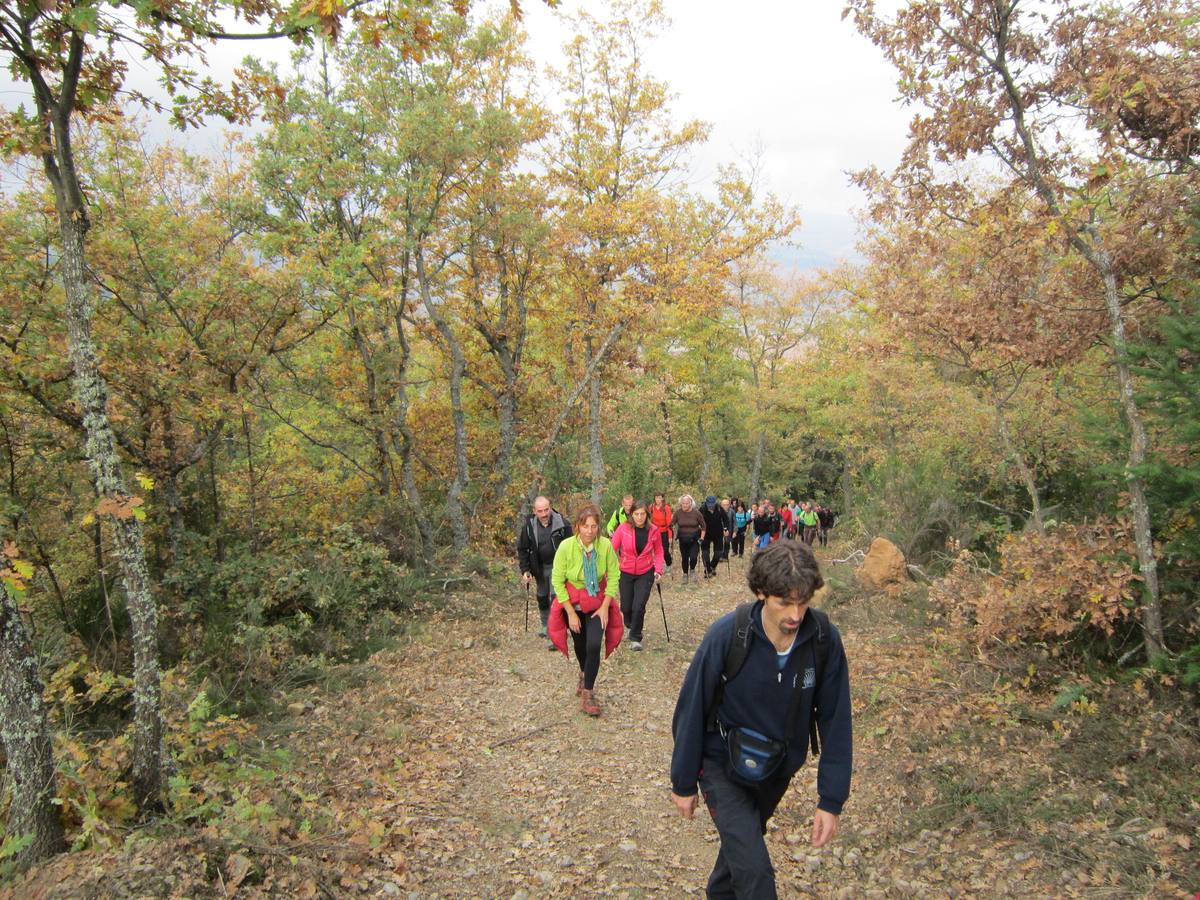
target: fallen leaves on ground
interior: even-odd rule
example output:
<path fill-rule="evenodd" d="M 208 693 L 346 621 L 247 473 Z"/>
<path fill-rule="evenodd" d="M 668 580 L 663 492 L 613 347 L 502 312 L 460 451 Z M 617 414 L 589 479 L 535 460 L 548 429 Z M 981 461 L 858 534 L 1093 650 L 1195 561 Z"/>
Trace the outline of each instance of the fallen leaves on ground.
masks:
<path fill-rule="evenodd" d="M 577 666 L 522 629 L 518 592 L 499 586 L 490 602 L 476 594 L 452 602 L 397 649 L 378 653 L 356 670 L 357 684 L 335 694 L 310 688 L 284 698 L 287 719 L 260 727 L 257 746 L 245 750 L 261 771 L 248 784 L 235 825 L 136 832 L 122 849 L 65 855 L 10 885 L 5 895 L 26 898 L 117 896 L 210 897 L 638 897 L 700 895 L 717 849 L 715 829 L 703 810 L 692 823 L 680 819 L 669 799 L 670 720 L 679 683 L 706 626 L 745 597 L 743 562 L 713 580 L 684 586 L 675 578 L 665 581 L 664 594 L 672 641 L 666 641 L 656 595 L 647 613 L 645 652 L 622 647 L 603 664 L 596 690 L 605 710 L 598 720 L 582 715 L 575 694 Z M 1014 677 L 972 656 L 958 640 L 916 620 L 904 600 L 840 594 L 830 601 L 851 661 L 856 733 L 854 789 L 834 844 L 816 851 L 807 843 L 816 796 L 816 765 L 801 770 L 768 830 L 782 896 L 887 897 L 1187 895 L 1200 888 L 1195 737 L 1173 716 L 1127 687 L 1095 684 L 1076 692 L 1104 712 L 1128 717 L 1127 744 L 1096 753 L 1096 714 L 1076 699 L 1064 707 L 1053 689 L 1033 676 Z M 1128 812 L 1158 789 L 1173 817 Z M 1148 784 L 1146 772 L 1160 772 L 1158 788 Z"/>

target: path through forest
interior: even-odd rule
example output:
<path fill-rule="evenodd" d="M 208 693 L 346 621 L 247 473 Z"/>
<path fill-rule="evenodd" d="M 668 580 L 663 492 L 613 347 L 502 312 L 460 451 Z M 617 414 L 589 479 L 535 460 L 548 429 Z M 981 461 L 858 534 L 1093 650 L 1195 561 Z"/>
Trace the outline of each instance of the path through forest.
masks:
<path fill-rule="evenodd" d="M 682 675 L 707 625 L 745 597 L 744 561 L 736 560 L 713 580 L 683 586 L 676 574 L 663 582 L 671 642 L 666 642 L 658 597 L 652 594 L 643 653 L 623 646 L 602 665 L 597 687 L 605 712 L 597 720 L 582 715 L 574 695 L 576 666 L 535 636 L 536 607 L 524 632 L 523 596 L 514 586 L 489 597 L 461 593 L 393 648 L 357 667 L 353 684 L 300 690 L 289 698 L 289 716 L 262 731 L 261 758 L 280 768 L 295 803 L 264 810 L 258 835 L 233 842 L 216 828 L 164 837 L 105 855 L 73 854 L 20 888 L 21 896 L 372 896 L 417 898 L 658 897 L 700 895 L 716 851 L 715 829 L 703 809 L 691 823 L 680 819 L 669 799 L 670 719 Z M 857 596 L 843 576 L 827 604 L 843 635 L 852 670 L 856 754 L 854 784 L 835 843 L 818 851 L 807 844 L 815 793 L 815 764 L 802 769 L 772 822 L 768 837 L 782 896 L 893 897 L 1182 895 L 1174 882 L 1145 872 L 1179 870 L 1191 849 L 1177 831 L 1097 815 L 1094 796 L 1055 760 L 1063 738 L 1014 717 L 1012 688 L 998 692 L 996 675 L 916 621 L 904 600 Z M 1064 807 L 1057 804 L 1078 794 L 1082 802 Z M 258 815 L 248 798 L 246 821 Z"/>
<path fill-rule="evenodd" d="M 707 625 L 745 597 L 744 560 L 736 560 L 715 579 L 683 586 L 677 574 L 663 583 L 671 641 L 667 642 L 657 595 L 647 615 L 646 650 L 637 654 L 624 645 L 603 664 L 597 687 L 605 712 L 598 720 L 584 716 L 574 697 L 576 666 L 535 636 L 536 607 L 527 634 L 518 591 L 493 602 L 464 598 L 403 649 L 374 656 L 375 676 L 354 695 L 324 699 L 285 741 L 296 756 L 309 756 L 313 795 L 337 797 L 336 807 L 358 810 L 366 824 L 350 840 L 379 844 L 342 876 L 320 885 L 335 894 L 351 890 L 411 897 L 637 897 L 700 894 L 716 851 L 715 829 L 703 810 L 692 823 L 680 819 L 669 799 L 670 719 L 682 675 Z M 1061 861 L 970 824 L 921 831 L 913 827 L 913 812 L 944 799 L 916 771 L 923 761 L 911 752 L 911 737 L 953 729 L 959 680 L 943 669 L 925 631 L 886 611 L 889 600 L 845 597 L 832 616 L 840 623 L 851 664 L 856 714 L 856 779 L 837 842 L 818 852 L 807 843 L 815 796 L 815 765 L 802 769 L 771 825 L 769 840 L 782 895 L 859 896 L 1073 893 L 1092 884 L 1086 865 L 1064 884 Z M 963 747 L 967 765 L 985 773 L 999 747 Z"/>

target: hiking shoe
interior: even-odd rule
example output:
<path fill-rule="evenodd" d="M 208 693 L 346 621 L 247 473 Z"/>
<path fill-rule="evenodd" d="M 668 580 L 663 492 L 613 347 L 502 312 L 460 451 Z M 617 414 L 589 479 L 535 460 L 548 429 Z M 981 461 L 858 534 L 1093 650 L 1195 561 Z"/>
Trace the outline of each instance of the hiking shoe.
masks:
<path fill-rule="evenodd" d="M 547 627 L 544 625 L 540 627 L 538 633 L 538 637 L 543 638 L 547 638 L 548 636 Z"/>
<path fill-rule="evenodd" d="M 558 650 L 553 641 L 548 641 L 547 647 L 547 651 L 554 652 Z"/>
<path fill-rule="evenodd" d="M 683 575 L 683 579 L 682 583 L 686 586 L 689 582 L 689 573 L 684 571 Z"/>
<path fill-rule="evenodd" d="M 581 709 L 587 715 L 595 717 L 600 715 L 602 710 L 593 690 L 581 688 Z"/>
<path fill-rule="evenodd" d="M 631 649 L 634 651 L 640 651 L 644 648 L 641 641 L 636 640 L 632 642 Z"/>

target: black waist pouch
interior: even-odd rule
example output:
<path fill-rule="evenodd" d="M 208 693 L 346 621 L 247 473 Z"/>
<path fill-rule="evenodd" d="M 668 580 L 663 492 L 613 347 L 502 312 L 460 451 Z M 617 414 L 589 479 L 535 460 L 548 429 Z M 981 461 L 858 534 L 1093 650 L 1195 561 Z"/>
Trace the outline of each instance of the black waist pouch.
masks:
<path fill-rule="evenodd" d="M 779 770 L 787 755 L 788 750 L 786 742 L 775 740 L 749 728 L 742 727 L 722 728 L 721 731 L 727 745 L 730 772 L 733 777 L 748 784 L 756 784 L 770 778 Z"/>

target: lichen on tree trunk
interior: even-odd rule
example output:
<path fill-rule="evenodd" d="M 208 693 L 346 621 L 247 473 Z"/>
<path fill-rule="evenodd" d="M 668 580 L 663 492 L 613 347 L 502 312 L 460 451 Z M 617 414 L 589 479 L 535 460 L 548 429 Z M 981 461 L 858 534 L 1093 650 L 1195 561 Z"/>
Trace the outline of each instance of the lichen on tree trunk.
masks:
<path fill-rule="evenodd" d="M 163 730 L 161 716 L 157 608 L 151 589 L 141 521 L 133 514 L 111 517 L 121 577 L 131 618 L 134 659 L 134 712 L 131 777 L 136 801 L 143 812 L 162 807 Z M 97 497 L 122 502 L 130 496 L 121 469 L 107 409 L 108 390 L 99 367 L 97 351 L 91 333 L 92 295 L 84 268 L 84 241 L 86 219 L 60 203 L 60 230 L 62 241 L 61 271 L 66 297 L 66 320 L 75 399 L 79 406 L 84 428 L 85 450 Z"/>
<path fill-rule="evenodd" d="M 15 864 L 21 869 L 65 849 L 64 832 L 58 808 L 54 803 L 55 770 L 40 673 L 29 635 L 7 590 L 0 586 L 0 732 L 7 758 L 6 770 L 11 788 L 11 800 L 6 832 L 12 836 L 29 836 L 29 843 L 16 853 Z"/>

